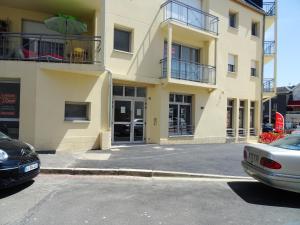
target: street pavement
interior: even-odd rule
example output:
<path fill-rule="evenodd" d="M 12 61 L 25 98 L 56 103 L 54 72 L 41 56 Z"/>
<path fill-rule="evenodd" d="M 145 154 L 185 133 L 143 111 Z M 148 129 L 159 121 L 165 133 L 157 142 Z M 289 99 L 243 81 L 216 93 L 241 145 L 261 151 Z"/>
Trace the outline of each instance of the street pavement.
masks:
<path fill-rule="evenodd" d="M 184 179 L 140 178 L 88 176 L 46 175 L 40 175 L 35 181 L 19 187 L 0 192 L 0 225 L 82 225 L 86 224 L 95 225 L 200 225 L 225 225 L 229 224 L 236 225 L 300 225 L 300 194 L 273 189 L 254 181 L 249 181 L 201 179 Z"/>
<path fill-rule="evenodd" d="M 243 144 L 205 144 L 201 145 L 144 145 L 122 146 L 114 146 L 111 150 L 105 151 L 99 151 L 77 152 L 72 153 L 60 152 L 54 155 L 40 155 L 42 163 L 42 167 L 81 168 L 119 169 L 137 169 L 156 170 L 180 172 L 197 173 L 222 175 L 235 176 L 247 176 L 244 172 L 241 166 L 241 162 L 243 155 Z"/>

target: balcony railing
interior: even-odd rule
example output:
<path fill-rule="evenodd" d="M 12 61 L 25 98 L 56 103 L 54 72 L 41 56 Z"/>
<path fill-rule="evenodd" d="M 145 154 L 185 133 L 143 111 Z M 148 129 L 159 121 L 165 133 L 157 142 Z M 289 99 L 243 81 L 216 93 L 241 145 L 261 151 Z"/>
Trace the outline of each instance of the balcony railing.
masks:
<path fill-rule="evenodd" d="M 227 138 L 232 138 L 236 137 L 236 130 L 232 128 L 227 128 L 226 130 Z"/>
<path fill-rule="evenodd" d="M 254 128 L 250 128 L 249 132 L 250 130 L 250 136 L 257 136 L 257 132 L 258 133 L 256 129 Z"/>
<path fill-rule="evenodd" d="M 215 85 L 216 83 L 216 71 L 215 67 L 210 66 L 197 63 L 180 60 L 174 58 L 172 59 L 171 68 L 171 78 L 182 80 L 192 81 L 197 82 Z M 161 59 L 162 73 L 162 78 L 167 78 L 167 60 L 166 58 L 162 60 Z"/>
<path fill-rule="evenodd" d="M 22 33 L 2 33 L 0 35 L 0 60 L 10 60 L 33 61 L 43 62 L 66 63 L 78 63 L 87 64 L 98 63 L 100 62 L 101 38 L 96 36 L 85 36 L 77 35 L 69 36 Z"/>
<path fill-rule="evenodd" d="M 272 2 L 264 2 L 263 4 L 263 8 L 266 13 L 267 16 L 274 16 L 276 13 L 276 2 L 274 1 Z"/>
<path fill-rule="evenodd" d="M 178 1 L 174 0 L 170 0 L 166 2 L 160 7 L 163 9 L 164 15 L 164 20 L 168 20 L 170 19 L 184 24 L 188 26 L 208 32 L 215 35 L 218 35 L 218 24 L 219 20 L 218 17 L 212 15 L 196 8 L 190 6 Z"/>
<path fill-rule="evenodd" d="M 268 79 L 264 79 L 263 85 L 264 87 L 264 92 L 271 93 L 271 92 L 275 92 L 275 85 L 274 81 L 275 83 L 274 79 L 270 78 L 266 78 Z"/>
<path fill-rule="evenodd" d="M 241 138 L 243 138 L 247 136 L 247 129 L 241 128 L 239 128 L 238 131 L 238 136 Z"/>
<path fill-rule="evenodd" d="M 264 54 L 267 55 L 271 55 L 275 54 L 275 41 L 265 41 L 264 44 Z"/>

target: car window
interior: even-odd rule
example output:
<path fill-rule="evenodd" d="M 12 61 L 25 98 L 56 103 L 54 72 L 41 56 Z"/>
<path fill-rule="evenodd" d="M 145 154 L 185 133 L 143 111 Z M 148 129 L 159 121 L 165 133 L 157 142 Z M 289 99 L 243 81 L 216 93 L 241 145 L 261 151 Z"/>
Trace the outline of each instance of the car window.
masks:
<path fill-rule="evenodd" d="M 270 144 L 272 146 L 287 149 L 292 150 L 296 150 L 300 151 L 300 135 L 290 135 L 284 138 L 274 142 Z"/>
<path fill-rule="evenodd" d="M 1 132 L 0 133 L 0 139 L 11 139 L 9 137 Z"/>

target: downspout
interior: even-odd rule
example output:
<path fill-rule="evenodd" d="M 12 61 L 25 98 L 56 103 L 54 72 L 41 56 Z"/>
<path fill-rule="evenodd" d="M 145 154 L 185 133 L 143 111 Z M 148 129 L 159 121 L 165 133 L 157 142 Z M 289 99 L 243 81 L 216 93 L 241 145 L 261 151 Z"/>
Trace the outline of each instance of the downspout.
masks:
<path fill-rule="evenodd" d="M 108 101 L 108 128 L 107 126 L 108 131 L 111 131 L 112 123 L 112 92 L 113 90 L 112 73 L 109 69 L 105 69 L 106 73 L 107 71 L 108 77 L 109 86 Z"/>
<path fill-rule="evenodd" d="M 264 69 L 265 63 L 264 59 L 265 53 L 264 45 L 265 41 L 265 28 L 266 18 L 266 14 L 264 14 L 263 19 L 263 28 L 262 45 L 262 57 L 261 74 L 261 115 L 259 129 L 259 133 L 261 133 L 261 130 L 263 122 L 264 112 L 263 107 L 264 101 L 263 103 L 264 87 Z"/>

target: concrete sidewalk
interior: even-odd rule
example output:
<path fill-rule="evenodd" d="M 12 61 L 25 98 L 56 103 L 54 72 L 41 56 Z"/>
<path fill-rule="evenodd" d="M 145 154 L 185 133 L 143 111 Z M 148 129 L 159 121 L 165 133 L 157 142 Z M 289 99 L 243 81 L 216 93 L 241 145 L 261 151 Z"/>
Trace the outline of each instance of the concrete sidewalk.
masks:
<path fill-rule="evenodd" d="M 152 173 L 167 171 L 190 174 L 206 174 L 230 176 L 238 176 L 242 177 L 246 175 L 243 170 L 240 163 L 242 159 L 243 151 L 243 144 L 206 144 L 202 145 L 144 145 L 122 146 L 114 146 L 111 150 L 105 151 L 98 151 L 76 152 L 71 153 L 63 152 L 59 152 L 55 154 L 40 154 L 42 164 L 42 168 L 68 168 L 69 174 L 75 173 L 74 171 L 84 168 L 84 171 L 88 169 L 102 171 L 112 170 L 110 172 L 121 173 L 126 170 L 141 171 L 152 171 Z"/>

